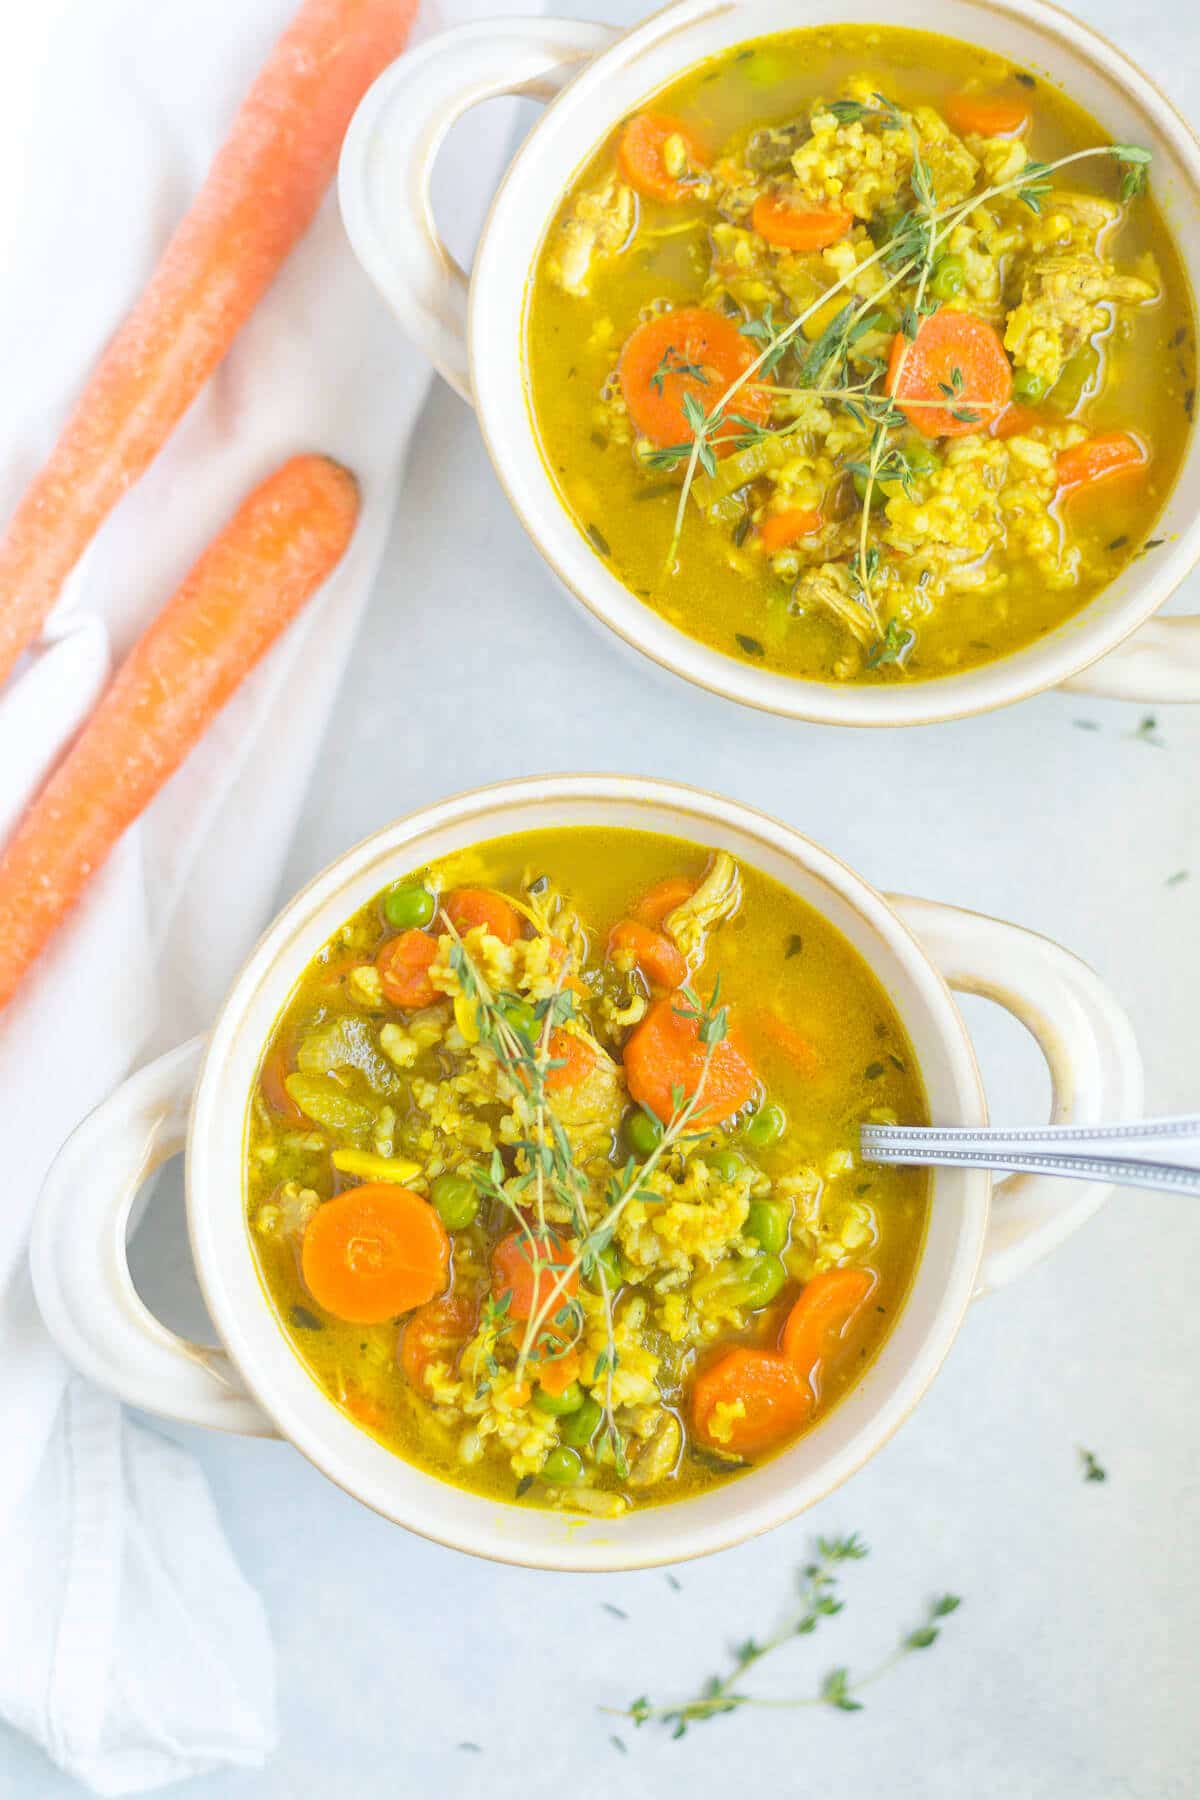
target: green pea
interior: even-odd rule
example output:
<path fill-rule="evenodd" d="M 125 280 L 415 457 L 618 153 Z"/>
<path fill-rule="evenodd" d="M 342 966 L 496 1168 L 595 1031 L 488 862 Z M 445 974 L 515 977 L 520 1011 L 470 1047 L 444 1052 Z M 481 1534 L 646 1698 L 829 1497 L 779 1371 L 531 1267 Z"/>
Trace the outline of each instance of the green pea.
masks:
<path fill-rule="evenodd" d="M 720 1180 L 731 1183 L 748 1173 L 748 1165 L 744 1157 L 732 1149 L 723 1149 L 705 1153 L 702 1159 Z"/>
<path fill-rule="evenodd" d="M 1045 376 L 1027 368 L 1021 368 L 1014 372 L 1012 393 L 1015 400 L 1025 403 L 1036 403 L 1045 397 L 1048 387 Z"/>
<path fill-rule="evenodd" d="M 905 445 L 905 454 L 908 465 L 912 472 L 920 477 L 926 478 L 936 474 L 941 467 L 941 458 L 930 447 L 920 444 Z"/>
<path fill-rule="evenodd" d="M 790 1219 L 789 1211 L 783 1204 L 762 1200 L 756 1200 L 751 1203 L 744 1227 L 744 1234 L 756 1240 L 763 1252 L 777 1254 L 783 1250 L 788 1240 Z"/>
<path fill-rule="evenodd" d="M 746 1142 L 756 1147 L 766 1147 L 778 1141 L 787 1129 L 787 1117 L 782 1107 L 775 1103 L 768 1103 L 759 1109 L 744 1128 L 741 1135 Z"/>
<path fill-rule="evenodd" d="M 856 469 L 853 474 L 853 485 L 860 502 L 865 502 L 867 491 L 867 476 L 863 471 Z M 872 509 L 881 509 L 886 503 L 886 496 L 880 483 L 877 479 L 872 485 L 871 494 Z"/>
<path fill-rule="evenodd" d="M 870 331 L 876 331 L 890 335 L 894 335 L 899 328 L 899 320 L 896 314 L 887 308 L 882 307 L 877 309 L 868 316 L 863 335 Z"/>
<path fill-rule="evenodd" d="M 423 928 L 431 922 L 437 909 L 434 895 L 424 886 L 417 884 L 404 884 L 389 890 L 384 899 L 383 908 L 388 922 L 398 929 Z"/>
<path fill-rule="evenodd" d="M 614 1246 L 610 1242 L 596 1256 L 596 1263 L 604 1268 L 607 1289 L 610 1294 L 620 1288 L 624 1279 L 618 1255 Z M 601 1288 L 598 1270 L 594 1269 L 585 1279 L 587 1285 L 592 1291 L 599 1292 Z"/>
<path fill-rule="evenodd" d="M 738 1282 L 727 1291 L 736 1304 L 756 1310 L 766 1305 L 780 1293 L 787 1278 L 785 1268 L 778 1256 L 765 1254 L 753 1259 Z"/>
<path fill-rule="evenodd" d="M 540 1472 L 540 1478 L 545 1482 L 555 1485 L 570 1485 L 579 1481 L 583 1474 L 583 1462 L 577 1451 L 560 1445 L 549 1452 Z"/>
<path fill-rule="evenodd" d="M 654 1151 L 663 1136 L 663 1126 L 659 1121 L 639 1107 L 626 1114 L 623 1125 L 623 1132 L 627 1146 L 632 1153 L 645 1159 Z"/>
<path fill-rule="evenodd" d="M 499 1011 L 512 1030 L 524 1036 L 529 1043 L 536 1043 L 540 1034 L 540 1023 L 533 1007 L 526 1002 L 518 999 L 506 998 L 499 1002 Z"/>
<path fill-rule="evenodd" d="M 1075 411 L 1084 395 L 1094 384 L 1100 369 L 1100 352 L 1092 345 L 1088 343 L 1068 358 L 1059 377 L 1047 394 L 1047 402 L 1060 412 L 1070 414 Z"/>
<path fill-rule="evenodd" d="M 934 297 L 944 301 L 958 296 L 964 288 L 966 276 L 965 262 L 959 254 L 948 253 L 937 260 L 929 284 L 929 290 Z"/>
<path fill-rule="evenodd" d="M 446 1227 L 451 1230 L 461 1230 L 473 1223 L 479 1211 L 480 1197 L 475 1185 L 468 1176 L 460 1173 L 446 1173 L 436 1178 L 431 1186 L 431 1201 Z"/>
<path fill-rule="evenodd" d="M 578 1411 L 583 1404 L 585 1396 L 579 1383 L 575 1380 L 560 1394 L 550 1393 L 546 1388 L 539 1386 L 534 1394 L 533 1403 L 539 1410 L 553 1416 L 566 1416 Z"/>
<path fill-rule="evenodd" d="M 559 1428 L 560 1439 L 567 1445 L 584 1448 L 590 1443 L 601 1422 L 603 1415 L 601 1405 L 589 1396 L 577 1410 L 565 1418 Z"/>

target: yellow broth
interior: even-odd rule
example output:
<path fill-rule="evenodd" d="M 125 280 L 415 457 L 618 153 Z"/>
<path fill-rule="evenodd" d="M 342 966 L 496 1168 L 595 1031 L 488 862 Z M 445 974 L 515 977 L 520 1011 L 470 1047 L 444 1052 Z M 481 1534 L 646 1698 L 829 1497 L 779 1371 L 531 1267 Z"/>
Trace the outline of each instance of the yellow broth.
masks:
<path fill-rule="evenodd" d="M 582 1479 L 570 1485 L 548 1481 L 542 1471 L 572 1420 L 540 1411 L 538 1358 L 526 1366 L 523 1395 L 513 1378 L 523 1328 L 503 1324 L 468 1381 L 461 1343 L 415 1386 L 402 1365 L 406 1317 L 351 1324 L 322 1306 L 305 1284 L 301 1263 L 305 1231 L 331 1198 L 357 1185 L 332 1159 L 381 1153 L 406 1172 L 404 1187 L 426 1197 L 444 1172 L 487 1166 L 498 1151 L 508 1192 L 519 1195 L 529 1155 L 513 1146 L 514 1087 L 485 1043 L 467 1044 L 458 1031 L 460 1001 L 447 994 L 416 1014 L 373 993 L 377 956 L 398 933 L 386 914 L 389 889 L 353 916 L 303 973 L 266 1046 L 246 1128 L 246 1219 L 265 1290 L 291 1346 L 325 1394 L 390 1449 L 440 1478 L 489 1496 L 608 1515 L 696 1493 L 760 1459 L 697 1436 L 691 1409 L 695 1375 L 736 1344 L 776 1349 L 787 1313 L 812 1277 L 836 1269 L 869 1270 L 873 1289 L 809 1372 L 817 1399 L 802 1428 L 816 1424 L 869 1367 L 903 1306 L 922 1243 L 927 1208 L 924 1172 L 861 1166 L 856 1135 L 864 1119 L 926 1120 L 921 1079 L 899 1017 L 855 949 L 812 908 L 751 866 L 733 864 L 734 887 L 712 902 L 730 862 L 691 842 L 639 832 L 577 828 L 495 839 L 444 859 L 397 884 L 406 896 L 419 886 L 442 902 L 464 887 L 494 890 L 518 907 L 524 936 L 511 948 L 475 929 L 462 938 L 472 958 L 511 975 L 509 994 L 530 1002 L 540 993 L 536 969 L 549 940 L 573 947 L 568 971 L 580 980 L 575 1019 L 605 1057 L 593 1110 L 552 1100 L 587 1184 L 589 1224 L 604 1214 L 607 1186 L 641 1167 L 668 1197 L 628 1205 L 613 1236 L 612 1299 L 619 1399 L 612 1410 L 625 1448 L 625 1478 L 602 1435 L 578 1453 Z M 644 1147 L 632 1153 L 622 1050 L 654 985 L 607 953 L 612 926 L 636 914 L 640 896 L 669 876 L 699 888 L 661 928 L 690 946 L 689 979 L 702 1003 L 718 980 L 738 1041 L 756 1076 L 752 1097 L 721 1124 L 693 1128 L 651 1174 Z M 494 1304 L 493 1250 L 514 1223 L 513 1208 L 485 1199 L 473 1220 L 454 1229 L 447 1291 L 463 1297 L 476 1321 Z M 289 1097 L 297 1076 L 359 1110 L 352 1129 L 298 1114 Z M 590 1348 L 577 1380 L 596 1405 L 608 1378 L 590 1359 L 607 1326 L 586 1280 Z M 750 1226 L 766 1217 L 780 1232 L 769 1257 Z M 771 1263 L 767 1302 L 744 1292 Z M 447 1084 L 472 1069 L 470 1098 Z M 423 1039 L 415 1059 L 403 1061 L 415 1035 Z"/>
<path fill-rule="evenodd" d="M 1015 651 L 1060 626 L 1144 550 L 1178 471 L 1189 433 L 1195 376 L 1193 316 L 1188 282 L 1150 190 L 1121 203 L 1122 165 L 1100 155 L 1053 174 L 1036 214 L 1011 190 L 965 221 L 955 240 L 968 287 L 936 303 L 986 319 L 1007 344 L 1018 387 L 1036 388 L 1033 420 L 1017 436 L 994 440 L 985 414 L 978 433 L 931 441 L 908 425 L 890 433 L 889 444 L 932 452 L 937 468 L 875 489 L 866 545 L 879 559 L 862 606 L 862 500 L 849 471 L 863 463 L 871 431 L 855 435 L 840 401 L 791 438 L 791 459 L 749 476 L 703 505 L 704 469 L 699 469 L 672 549 L 684 465 L 655 466 L 664 437 L 648 438 L 628 416 L 618 359 L 636 327 L 659 313 L 702 305 L 760 334 L 768 302 L 776 331 L 818 305 L 839 276 L 848 245 L 861 261 L 918 205 L 909 179 L 864 205 L 845 241 L 810 253 L 775 249 L 753 229 L 755 194 L 795 188 L 792 169 L 747 170 L 751 136 L 796 121 L 801 145 L 817 98 L 884 95 L 907 119 L 922 106 L 941 114 L 954 93 L 1023 95 L 1031 117 L 1016 143 L 1041 163 L 1110 141 L 1102 127 L 1048 80 L 965 43 L 911 30 L 844 25 L 765 38 L 693 68 L 643 107 L 676 118 L 705 151 L 695 190 L 669 201 L 634 193 L 618 165 L 620 126 L 573 179 L 546 236 L 528 293 L 525 349 L 531 407 L 545 462 L 570 515 L 619 580 L 679 630 L 735 658 L 806 679 L 891 682 L 949 675 Z M 1116 431 L 1133 434 L 1145 466 L 1059 492 L 1056 458 L 1082 440 Z M 917 295 L 910 282 L 887 294 L 879 327 L 856 344 L 840 385 L 871 375 L 878 395 L 895 327 Z M 863 123 L 864 147 L 833 148 L 824 192 L 862 174 L 853 161 L 900 142 L 875 116 Z M 799 366 L 826 314 L 818 310 L 773 375 L 776 386 L 813 386 Z M 1009 140 L 966 135 L 954 141 L 981 165 L 972 193 L 982 193 Z M 820 528 L 773 550 L 766 521 L 816 510 Z M 887 266 L 874 265 L 836 296 L 865 316 Z M 693 391 L 708 409 L 728 378 L 712 370 Z M 1141 296 L 1078 307 L 1086 285 Z M 792 402 L 775 398 L 771 426 L 787 423 Z M 676 439 L 686 453 L 695 434 L 680 417 Z M 1071 355 L 1046 354 L 1045 326 Z M 1013 316 L 1027 291 L 1033 296 L 1023 327 Z"/>

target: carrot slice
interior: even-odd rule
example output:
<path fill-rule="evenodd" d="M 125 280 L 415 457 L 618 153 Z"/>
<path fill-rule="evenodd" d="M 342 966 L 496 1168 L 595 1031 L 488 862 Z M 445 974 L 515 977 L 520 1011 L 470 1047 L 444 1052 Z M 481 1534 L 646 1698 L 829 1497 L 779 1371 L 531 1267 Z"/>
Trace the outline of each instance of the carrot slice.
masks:
<path fill-rule="evenodd" d="M 813 251 L 832 245 L 847 235 L 854 223 L 853 214 L 840 209 L 810 207 L 777 192 L 759 196 L 752 210 L 752 225 L 755 232 L 777 247 L 801 251 Z"/>
<path fill-rule="evenodd" d="M 691 442 L 694 434 L 684 412 L 684 399 L 690 396 L 708 413 L 726 390 L 755 360 L 759 351 L 728 317 L 701 307 L 690 307 L 656 315 L 639 326 L 624 344 L 618 363 L 618 376 L 630 417 L 639 434 L 662 446 Z M 769 417 L 769 397 L 757 386 L 749 384 L 739 389 L 730 405 L 731 411 L 759 424 Z M 733 449 L 742 429 L 732 417 L 715 428 L 710 441 L 720 454 Z"/>
<path fill-rule="evenodd" d="M 652 886 L 642 897 L 633 909 L 634 916 L 645 924 L 657 929 L 662 925 L 666 917 L 695 893 L 698 883 L 692 879 L 680 876 L 668 876 Z"/>
<path fill-rule="evenodd" d="M 26 490 L 0 544 L 0 686 L 51 608 L 67 576 L 113 507 L 145 471 L 224 355 L 313 216 L 336 168 L 340 145 L 353 112 L 370 83 L 402 50 L 416 9 L 414 0 L 305 0 L 254 82 L 194 203 L 172 238 L 142 295 L 104 351 L 49 459 Z"/>
<path fill-rule="evenodd" d="M 1003 439 L 1029 432 L 1035 426 L 1049 422 L 1045 411 L 1014 401 L 993 421 L 989 428 L 991 437 Z"/>
<path fill-rule="evenodd" d="M 514 1230 L 498 1241 L 492 1252 L 493 1291 L 498 1299 L 510 1293 L 509 1316 L 516 1321 L 526 1320 L 549 1301 L 562 1272 L 572 1261 L 571 1251 L 549 1233 L 542 1236 Z M 543 1329 L 553 1333 L 554 1313 L 578 1292 L 578 1269 L 567 1277 Z"/>
<path fill-rule="evenodd" d="M 688 969 L 687 961 L 668 937 L 635 919 L 625 919 L 613 926 L 608 938 L 606 954 L 609 961 L 633 962 L 653 984 L 674 989 L 686 980 Z"/>
<path fill-rule="evenodd" d="M 675 1111 L 675 1089 L 681 1090 L 685 1101 L 697 1092 L 707 1053 L 699 1038 L 698 1021 L 681 1015 L 675 1008 L 688 1006 L 682 995 L 671 995 L 655 1000 L 626 1043 L 623 1061 L 631 1099 L 648 1108 L 665 1124 Z M 757 1076 L 732 1033 L 714 1047 L 699 1102 L 689 1121 L 694 1125 L 710 1124 L 729 1117 L 747 1103 L 758 1090 Z"/>
<path fill-rule="evenodd" d="M 544 1081 L 545 1090 L 552 1092 L 574 1089 L 592 1072 L 596 1062 L 596 1054 L 591 1044 L 579 1035 L 555 1028 L 551 1033 L 548 1044 L 549 1055 L 556 1065 L 548 1069 Z"/>
<path fill-rule="evenodd" d="M 1147 459 L 1143 446 L 1128 433 L 1116 431 L 1091 437 L 1059 453 L 1056 466 L 1060 490 L 1067 490 L 1099 481 L 1114 474 L 1144 465 Z"/>
<path fill-rule="evenodd" d="M 1030 118 L 1029 104 L 1017 94 L 978 94 L 961 92 L 950 95 L 943 108 L 944 116 L 955 132 L 964 135 L 994 136 L 1015 134 L 1024 129 Z"/>
<path fill-rule="evenodd" d="M 464 1295 L 451 1293 L 439 1299 L 431 1300 L 412 1314 L 403 1328 L 399 1349 L 400 1366 L 409 1383 L 420 1391 L 425 1389 L 427 1371 L 433 1362 L 442 1361 L 452 1365 L 459 1350 L 474 1329 L 477 1307 Z"/>
<path fill-rule="evenodd" d="M 801 508 L 789 508 L 768 515 L 762 520 L 758 530 L 759 539 L 767 552 L 772 553 L 789 545 L 800 538 L 818 531 L 823 522 L 820 510 Z"/>
<path fill-rule="evenodd" d="M 911 423 L 927 437 L 954 436 L 982 430 L 1009 405 L 1012 389 L 1012 369 L 999 336 L 990 323 L 970 313 L 944 308 L 924 318 L 912 343 L 898 332 L 893 339 L 886 387 Z M 955 418 L 954 410 L 970 416 Z"/>
<path fill-rule="evenodd" d="M 358 513 L 358 488 L 350 473 L 321 456 L 303 455 L 290 461 L 252 492 L 128 655 L 78 738 L 24 816 L 0 860 L 0 1009 L 9 1002 L 18 984 L 121 837 L 191 750 L 221 707 L 335 565 L 350 539 Z"/>
<path fill-rule="evenodd" d="M 439 942 L 422 931 L 413 927 L 387 940 L 377 953 L 376 962 L 384 997 L 390 1004 L 408 1011 L 432 1005 L 440 994 L 429 979 L 428 971 L 439 954 Z"/>
<path fill-rule="evenodd" d="M 706 152 L 690 128 L 676 117 L 665 113 L 651 112 L 637 115 L 623 128 L 617 151 L 618 166 L 623 179 L 643 195 L 672 204 L 690 198 L 694 185 L 668 171 L 665 148 L 672 139 L 681 142 L 686 158 L 688 172 L 695 173 L 705 168 Z"/>
<path fill-rule="evenodd" d="M 756 1016 L 756 1023 L 767 1038 L 807 1077 L 812 1078 L 819 1074 L 822 1064 L 820 1054 L 807 1036 L 791 1023 L 773 1011 L 764 1011 Z"/>
<path fill-rule="evenodd" d="M 562 1395 L 578 1377 L 581 1369 L 581 1358 L 577 1350 L 568 1350 L 563 1355 L 550 1358 L 538 1364 L 538 1384 L 549 1394 L 556 1397 Z"/>
<path fill-rule="evenodd" d="M 463 936 L 474 927 L 482 925 L 486 932 L 508 945 L 515 942 L 521 934 L 521 919 L 515 909 L 501 895 L 485 889 L 460 888 L 451 892 L 444 901 L 444 909 L 459 935 Z"/>
<path fill-rule="evenodd" d="M 863 1268 L 841 1267 L 813 1276 L 792 1307 L 784 1327 L 781 1346 L 784 1355 L 803 1378 L 815 1384 L 818 1366 L 834 1349 L 850 1323 L 876 1285 L 875 1273 Z"/>
<path fill-rule="evenodd" d="M 696 1376 L 692 1392 L 692 1420 L 697 1435 L 715 1450 L 753 1454 L 770 1448 L 798 1430 L 811 1413 L 815 1396 L 786 1358 L 772 1352 L 740 1346 L 727 1352 Z"/>
<path fill-rule="evenodd" d="M 300 1251 L 303 1278 L 315 1301 L 336 1317 L 354 1323 L 380 1323 L 429 1301 L 445 1285 L 450 1253 L 449 1237 L 435 1209 L 420 1196 L 398 1185 L 382 1182 L 361 1184 L 322 1204 L 307 1223 Z"/>

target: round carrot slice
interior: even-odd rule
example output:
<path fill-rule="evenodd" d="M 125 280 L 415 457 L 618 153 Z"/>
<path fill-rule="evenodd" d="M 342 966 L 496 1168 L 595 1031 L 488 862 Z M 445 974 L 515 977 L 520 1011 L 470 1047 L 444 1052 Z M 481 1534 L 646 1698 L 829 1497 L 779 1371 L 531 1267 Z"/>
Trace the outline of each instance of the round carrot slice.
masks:
<path fill-rule="evenodd" d="M 493 1291 L 498 1300 L 510 1293 L 509 1316 L 515 1320 L 526 1320 L 548 1302 L 562 1271 L 574 1260 L 568 1248 L 552 1235 L 513 1231 L 498 1241 L 492 1252 Z M 578 1272 L 576 1268 L 566 1279 L 551 1314 L 546 1320 L 545 1329 L 552 1330 L 553 1314 L 578 1292 Z"/>
<path fill-rule="evenodd" d="M 687 1101 L 697 1091 L 705 1065 L 706 1049 L 700 1042 L 698 1020 L 681 1015 L 675 1008 L 689 1005 L 682 995 L 675 994 L 655 1000 L 627 1041 L 623 1060 L 630 1096 L 666 1123 L 674 1113 L 677 1089 Z M 735 1038 L 730 1034 L 713 1049 L 699 1102 L 689 1121 L 694 1125 L 712 1124 L 733 1115 L 753 1097 L 758 1087 L 757 1077 Z"/>
<path fill-rule="evenodd" d="M 462 1294 L 450 1294 L 442 1298 L 433 1300 L 414 1312 L 403 1328 L 399 1348 L 400 1365 L 408 1381 L 420 1391 L 424 1390 L 427 1370 L 434 1361 L 453 1362 L 459 1350 L 474 1328 L 476 1313 L 475 1305 Z"/>
<path fill-rule="evenodd" d="M 1002 440 L 1013 436 L 1026 434 L 1036 426 L 1050 422 L 1046 413 L 1037 408 L 1015 401 L 1009 404 L 1002 414 L 995 418 L 989 428 L 991 436 Z"/>
<path fill-rule="evenodd" d="M 752 223 L 754 231 L 777 247 L 801 251 L 819 250 L 840 241 L 852 228 L 854 221 L 852 213 L 832 208 L 814 208 L 780 193 L 760 195 L 753 206 Z"/>
<path fill-rule="evenodd" d="M 915 340 L 910 342 L 899 332 L 893 339 L 886 387 L 911 423 L 927 437 L 955 436 L 987 429 L 991 421 L 1009 405 L 1012 389 L 1012 369 L 998 333 L 984 320 L 970 313 L 944 308 L 922 319 Z"/>
<path fill-rule="evenodd" d="M 821 511 L 813 509 L 790 508 L 770 514 L 763 518 L 758 533 L 760 541 L 767 552 L 772 553 L 789 545 L 804 536 L 814 533 L 820 529 L 823 522 Z"/>
<path fill-rule="evenodd" d="M 408 1010 L 418 1009 L 432 1004 L 440 996 L 427 975 L 440 950 L 437 941 L 418 929 L 409 929 L 386 941 L 377 954 L 376 964 L 384 997 L 390 1004 Z"/>
<path fill-rule="evenodd" d="M 664 934 L 634 919 L 625 919 L 615 925 L 609 935 L 606 952 L 608 960 L 631 960 L 653 984 L 674 989 L 687 979 L 687 962 L 673 942 Z"/>
<path fill-rule="evenodd" d="M 753 1454 L 773 1447 L 798 1430 L 809 1416 L 815 1401 L 811 1390 L 784 1356 L 739 1345 L 726 1353 L 696 1376 L 692 1392 L 692 1420 L 697 1435 L 714 1450 Z"/>
<path fill-rule="evenodd" d="M 994 136 L 1016 134 L 1029 123 L 1030 111 L 1028 103 L 1018 95 L 1001 93 L 985 94 L 955 93 L 948 98 L 943 109 L 944 115 L 954 131 L 964 135 Z"/>
<path fill-rule="evenodd" d="M 836 1347 L 837 1341 L 876 1285 L 876 1276 L 868 1269 L 845 1267 L 824 1271 L 810 1280 L 792 1307 L 784 1327 L 781 1347 L 784 1355 L 802 1377 L 813 1383 L 820 1363 Z"/>
<path fill-rule="evenodd" d="M 690 396 L 708 414 L 729 386 L 753 364 L 759 351 L 728 317 L 704 308 L 690 307 L 656 315 L 638 327 L 623 346 L 618 365 L 619 380 L 631 420 L 639 433 L 660 446 L 691 442 L 694 434 L 684 412 L 684 399 Z M 769 397 L 758 387 L 748 383 L 735 394 L 729 410 L 758 424 L 769 417 Z M 732 417 L 715 427 L 711 440 L 719 454 L 733 449 L 742 429 Z"/>
<path fill-rule="evenodd" d="M 378 1323 L 402 1314 L 432 1298 L 445 1284 L 450 1252 L 449 1238 L 434 1208 L 419 1195 L 391 1183 L 379 1182 L 351 1188 L 320 1206 L 307 1225 L 301 1247 L 302 1273 L 314 1301 L 336 1317 L 354 1323 Z"/>
<path fill-rule="evenodd" d="M 514 943 L 521 934 L 521 919 L 517 912 L 504 897 L 488 889 L 460 888 L 450 893 L 444 901 L 444 909 L 459 935 L 463 936 L 473 927 L 482 925 L 488 933 L 506 944 Z"/>
<path fill-rule="evenodd" d="M 551 1033 L 548 1044 L 549 1055 L 555 1066 L 548 1068 L 544 1083 L 546 1090 L 552 1092 L 572 1089 L 577 1086 L 591 1073 L 596 1063 L 595 1051 L 590 1043 L 579 1035 L 556 1028 Z"/>
<path fill-rule="evenodd" d="M 1117 473 L 1143 465 L 1147 461 L 1144 447 L 1128 433 L 1116 431 L 1091 437 L 1059 453 L 1056 465 L 1059 486 L 1062 491 L 1095 482 Z"/>
<path fill-rule="evenodd" d="M 698 883 L 690 878 L 670 875 L 653 885 L 642 897 L 634 909 L 635 916 L 644 923 L 656 929 L 661 927 L 666 917 L 695 893 Z"/>
<path fill-rule="evenodd" d="M 618 167 L 624 180 L 645 196 L 673 204 L 691 197 L 694 187 L 683 178 L 705 168 L 705 151 L 690 128 L 678 118 L 665 113 L 650 112 L 638 115 L 629 121 L 622 131 L 617 150 Z M 672 145 L 680 146 L 686 163 L 682 176 L 669 170 L 668 159 Z"/>

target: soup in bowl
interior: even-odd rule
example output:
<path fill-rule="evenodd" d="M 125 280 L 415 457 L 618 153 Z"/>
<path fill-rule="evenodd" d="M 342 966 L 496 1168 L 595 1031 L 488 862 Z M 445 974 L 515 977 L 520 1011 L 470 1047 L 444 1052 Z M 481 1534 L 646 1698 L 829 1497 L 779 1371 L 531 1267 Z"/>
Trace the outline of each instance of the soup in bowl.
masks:
<path fill-rule="evenodd" d="M 626 775 L 535 778 L 447 801 L 388 826 L 338 860 L 283 910 L 234 982 L 210 1033 L 139 1071 L 75 1131 L 49 1176 L 36 1218 L 31 1262 L 42 1316 L 70 1361 L 126 1401 L 201 1426 L 283 1436 L 348 1492 L 408 1528 L 477 1554 L 549 1568 L 630 1568 L 715 1551 L 796 1514 L 853 1473 L 904 1420 L 940 1367 L 972 1297 L 1021 1273 L 1093 1212 L 1105 1189 L 1032 1177 L 996 1185 L 980 1168 L 903 1171 L 863 1163 L 856 1127 L 872 1117 L 982 1126 L 988 1114 L 969 1036 L 945 982 L 988 995 L 1031 1026 L 1051 1068 L 1055 1117 L 1085 1124 L 1139 1114 L 1141 1063 L 1122 1009 L 1079 959 L 1032 933 L 928 901 L 889 899 L 791 828 L 729 800 Z M 219 1345 L 184 1343 L 153 1318 L 133 1290 L 123 1252 L 131 1207 L 149 1171 L 184 1149 L 190 1250 Z"/>
<path fill-rule="evenodd" d="M 1189 129 L 1120 53 L 1041 0 L 945 0 L 878 19 L 855 3 L 797 13 L 768 0 L 725 10 L 683 0 L 615 41 L 598 26 L 510 21 L 453 32 L 387 71 L 363 103 L 343 152 L 341 199 L 351 241 L 404 322 L 474 406 L 499 476 L 520 518 L 566 587 L 621 638 L 671 671 L 740 701 L 832 723 L 902 724 L 964 715 L 1073 679 L 1095 691 L 1156 699 L 1200 697 L 1195 621 L 1147 621 L 1196 561 L 1200 469 L 1191 428 L 1195 348 L 1190 270 L 1200 258 L 1200 155 Z M 484 229 L 469 284 L 432 231 L 425 190 L 441 133 L 477 100 L 504 90 L 556 97 L 513 160 Z"/>

